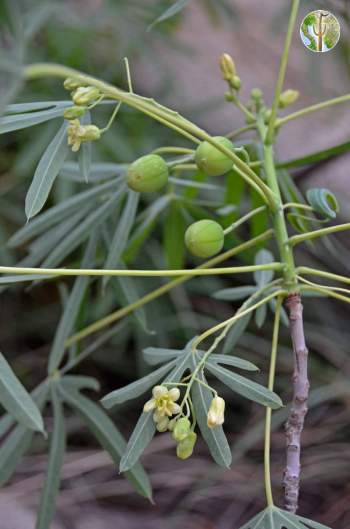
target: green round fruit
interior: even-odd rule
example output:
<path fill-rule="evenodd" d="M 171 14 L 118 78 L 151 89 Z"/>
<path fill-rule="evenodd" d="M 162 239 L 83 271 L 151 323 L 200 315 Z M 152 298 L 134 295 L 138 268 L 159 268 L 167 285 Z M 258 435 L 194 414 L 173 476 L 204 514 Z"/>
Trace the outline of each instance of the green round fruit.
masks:
<path fill-rule="evenodd" d="M 197 167 L 210 176 L 217 176 L 227 172 L 233 167 L 233 161 L 206 140 L 197 147 L 195 154 L 195 160 Z M 221 145 L 231 150 L 233 150 L 232 142 L 227 138 L 221 136 L 212 137 Z"/>
<path fill-rule="evenodd" d="M 224 242 L 224 231 L 220 224 L 212 220 L 203 219 L 194 223 L 187 228 L 185 235 L 185 243 L 189 251 L 194 255 L 200 257 L 210 257 L 218 253 L 222 249 Z"/>
<path fill-rule="evenodd" d="M 159 190 L 167 184 L 169 173 L 166 163 L 163 158 L 155 154 L 150 154 L 141 157 L 136 160 L 129 166 L 127 174 L 127 185 L 133 190 L 139 192 L 154 192 Z"/>

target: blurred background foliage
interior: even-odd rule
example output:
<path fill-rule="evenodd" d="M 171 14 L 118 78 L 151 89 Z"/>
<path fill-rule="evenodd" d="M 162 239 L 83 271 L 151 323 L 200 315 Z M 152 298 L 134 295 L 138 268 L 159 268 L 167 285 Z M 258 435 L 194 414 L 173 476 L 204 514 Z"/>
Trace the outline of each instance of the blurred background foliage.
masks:
<path fill-rule="evenodd" d="M 120 0 L 41 2 L 26 0 L 19 4 L 2 2 L 0 11 L 1 25 L 2 64 L 47 60 L 73 66 L 127 89 L 123 57 L 129 57 L 135 90 L 171 104 L 195 121 L 204 122 L 211 133 L 226 132 L 242 125 L 223 98 L 224 88 L 217 65 L 209 71 L 217 94 L 179 67 L 183 59 L 197 63 L 206 70 L 206 36 L 220 43 L 224 31 L 235 33 L 239 24 L 247 24 L 244 1 L 187 1 L 186 9 L 147 31 L 148 26 L 172 4 L 168 1 Z M 226 529 L 237 526 L 263 506 L 262 477 L 262 434 L 264 409 L 219 388 L 229 403 L 225 428 L 232 447 L 234 463 L 228 472 L 211 463 L 205 446 L 200 444 L 194 457 L 184 463 L 174 458 L 171 440 L 159 435 L 153 442 L 144 461 L 155 490 L 156 507 L 137 497 L 79 420 L 67 412 L 68 446 L 54 529 L 102 529 L 112 526 L 174 529 L 178 527 Z M 348 309 L 339 302 L 313 298 L 305 301 L 306 333 L 310 350 L 311 408 L 303 437 L 303 479 L 300 512 L 338 529 L 349 528 L 350 433 L 349 429 L 350 403 L 347 382 L 350 371 Z M 180 348 L 195 333 L 231 315 L 236 305 L 212 298 L 215 290 L 249 283 L 246 277 L 204 277 L 187 282 L 122 321 L 98 349 L 75 372 L 97 378 L 102 385 L 98 397 L 143 375 L 147 370 L 141 352 L 147 345 Z M 181 244 L 185 227 L 194 219 L 217 215 L 226 226 L 257 201 L 231 173 L 214 181 L 215 188 L 172 185 L 166 195 L 142 199 L 123 262 L 135 268 L 196 266 L 184 252 Z M 59 318 L 72 285 L 71 280 L 51 281 L 28 286 L 1 288 L 1 348 L 25 386 L 31 390 L 45 377 L 47 358 Z M 6 242 L 25 223 L 24 198 L 37 163 L 57 127 L 55 120 L 30 128 L 0 136 L 0 263 L 13 264 L 29 258 L 43 262 L 48 255 L 38 256 L 38 245 L 21 244 L 15 249 Z M 93 148 L 93 162 L 115 164 L 122 173 L 124 164 L 162 145 L 182 145 L 186 143 L 167 129 L 125 107 L 110 131 Z M 1 528 L 33 527 L 46 459 L 46 441 L 36 435 L 32 446 L 11 481 L 0 491 Z M 104 290 L 99 281 L 93 282 L 75 325 L 78 330 L 162 284 L 162 280 L 147 278 L 132 280 L 112 280 Z M 306 161 L 289 163 L 290 176 L 303 188 L 316 177 L 322 183 L 335 166 L 337 175 L 346 171 L 349 145 L 341 150 L 333 147 L 348 140 L 349 127 L 334 137 L 334 121 L 323 122 L 314 132 L 323 137 L 320 148 L 332 148 L 326 158 L 316 154 Z M 350 39 L 342 38 L 333 57 L 332 71 L 338 71 L 342 82 L 330 88 L 323 68 L 302 52 L 303 83 L 314 96 L 329 97 L 345 91 L 350 77 Z M 230 337 L 236 354 L 256 363 L 262 371 L 255 379 L 265 384 L 271 332 L 270 312 L 260 328 L 252 319 L 242 335 Z M 283 37 L 288 8 L 273 0 L 266 5 L 268 26 L 264 27 L 267 62 L 263 72 L 256 70 L 249 76 L 268 85 L 267 99 L 271 98 L 277 55 L 274 45 Z M 350 249 L 346 235 L 298 250 L 300 261 L 348 275 Z M 10 74 L 0 82 L 1 91 L 17 91 L 16 102 L 66 99 L 62 85 L 53 79 L 20 87 Z M 70 158 L 57 180 L 46 207 L 51 207 L 88 188 Z M 288 412 L 284 409 L 274 414 L 272 475 L 278 496 L 284 459 L 283 422 Z M 280 344 L 276 391 L 289 403 L 292 361 L 288 333 L 284 333 Z M 340 18 L 343 34 L 349 36 L 350 13 L 347 0 L 303 2 L 301 18 L 310 10 L 325 7 Z M 112 419 L 128 436 L 143 403 L 139 400 L 117 410 Z M 101 233 L 96 260 L 102 266 L 120 214 L 113 210 Z M 282 160 L 298 159 L 303 154 L 313 153 L 313 141 L 304 147 L 306 152 L 284 155 L 283 146 L 294 142 L 292 129 L 283 132 L 278 150 Z M 258 216 L 239 235 L 240 240 L 257 235 L 266 229 L 266 217 Z M 194 24 L 194 34 L 200 34 L 199 50 L 189 45 L 187 18 L 193 23 L 206 20 L 205 34 Z M 59 263 L 65 266 L 80 266 L 85 239 Z M 348 218 L 349 191 L 340 180 L 334 182 L 334 191 L 341 189 L 342 216 Z M 247 49 L 239 47 L 228 50 L 242 66 Z M 109 114 L 107 105 L 97 112 L 97 124 L 104 126 Z M 183 86 L 192 83 L 192 93 L 201 92 L 199 99 L 184 97 Z M 242 142 L 253 154 L 256 150 L 253 136 L 247 134 Z M 214 114 L 226 115 L 223 132 L 219 123 Z M 51 426 L 51 410 L 45 410 L 48 431 Z M 221 211 L 222 204 L 235 205 L 235 209 Z M 227 248 L 238 241 L 231 236 L 226 241 Z M 74 356 L 83 347 L 79 345 L 68 353 Z M 258 16 L 249 22 L 258 28 L 260 20 Z M 94 176 L 101 182 L 102 165 Z M 204 177 L 199 173 L 193 178 L 203 184 Z M 251 252 L 240 259 L 252 258 Z"/>

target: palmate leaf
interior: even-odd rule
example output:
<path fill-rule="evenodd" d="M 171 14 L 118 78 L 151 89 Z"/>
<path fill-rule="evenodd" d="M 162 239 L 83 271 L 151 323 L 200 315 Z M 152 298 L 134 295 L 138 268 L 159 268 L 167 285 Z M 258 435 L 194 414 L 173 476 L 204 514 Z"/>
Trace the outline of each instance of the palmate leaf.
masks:
<path fill-rule="evenodd" d="M 64 456 L 66 443 L 65 422 L 60 397 L 57 392 L 56 383 L 51 383 L 51 400 L 53 408 L 53 429 L 50 442 L 50 447 L 47 470 L 42 492 L 39 507 L 36 524 L 36 529 L 49 529 L 55 510 L 55 502 L 60 483 L 60 473 Z"/>
<path fill-rule="evenodd" d="M 204 439 L 215 462 L 222 467 L 230 467 L 232 459 L 231 450 L 229 446 L 224 432 L 222 426 L 210 429 L 207 425 L 207 415 L 213 396 L 212 392 L 207 388 L 201 384 L 195 381 L 192 386 L 191 395 L 200 431 Z M 205 383 L 206 381 L 203 372 L 198 373 L 198 379 Z"/>
<path fill-rule="evenodd" d="M 156 365 L 162 363 L 167 362 L 176 358 L 184 352 L 181 350 L 161 348 L 149 347 L 143 350 L 143 355 L 146 362 L 150 365 Z"/>
<path fill-rule="evenodd" d="M 145 393 L 148 389 L 152 387 L 175 366 L 177 360 L 174 360 L 138 380 L 122 388 L 113 391 L 101 399 L 102 405 L 107 409 L 109 409 L 128 400 L 136 398 Z"/>
<path fill-rule="evenodd" d="M 23 426 L 37 431 L 44 432 L 43 420 L 40 412 L 37 406 L 29 394 L 12 370 L 4 356 L 0 352 L 0 401 L 2 405 L 10 414 L 14 416 L 19 423 Z"/>
<path fill-rule="evenodd" d="M 235 356 L 231 356 L 220 354 L 211 354 L 207 361 L 207 362 L 217 364 L 222 364 L 227 365 L 238 368 L 243 370 L 252 371 L 259 371 L 259 368 L 252 363 L 248 361 Z"/>
<path fill-rule="evenodd" d="M 126 443 L 119 431 L 105 412 L 96 404 L 72 388 L 64 387 L 60 384 L 60 391 L 64 399 L 81 417 L 91 431 L 103 447 L 110 455 L 115 464 L 119 464 L 120 459 L 126 448 Z M 142 466 L 135 461 L 128 469 L 126 476 L 131 483 L 140 494 L 150 499 L 152 498 L 152 490 L 147 476 Z"/>
<path fill-rule="evenodd" d="M 67 131 L 68 123 L 64 121 L 57 133 L 48 146 L 38 164 L 31 184 L 27 193 L 25 204 L 25 212 L 28 220 L 40 212 L 46 201 L 59 171 L 62 166 L 69 151 L 67 140 Z"/>
<path fill-rule="evenodd" d="M 119 178 L 114 181 L 105 183 L 83 192 L 79 193 L 42 213 L 29 222 L 12 236 L 8 242 L 9 247 L 17 247 L 27 242 L 31 239 L 43 232 L 57 223 L 68 218 L 71 214 L 76 212 L 87 204 L 94 203 L 100 196 L 114 191 L 120 186 L 122 179 Z"/>
<path fill-rule="evenodd" d="M 71 333 L 73 329 L 87 288 L 90 280 L 89 277 L 83 276 L 76 278 L 75 282 L 56 330 L 52 347 L 50 352 L 48 366 L 48 371 L 51 375 L 58 368 L 62 360 L 66 348 L 65 345 L 66 340 Z M 83 256 L 81 267 L 83 268 L 87 268 L 91 267 L 95 257 L 97 240 L 96 231 L 94 231 L 90 237 L 90 238 Z"/>
<path fill-rule="evenodd" d="M 271 407 L 273 409 L 277 409 L 283 406 L 283 404 L 279 396 L 265 387 L 242 376 L 232 372 L 224 368 L 213 363 L 207 363 L 206 368 L 209 372 L 233 391 L 248 399 L 263 405 Z"/>
<path fill-rule="evenodd" d="M 34 431 L 18 424 L 5 440 L 1 445 L 0 450 L 0 486 L 4 485 L 11 477 L 23 455 L 27 451 L 31 444 L 34 435 Z M 49 390 L 49 385 L 45 383 L 36 388 L 32 393 L 32 397 L 40 411 L 43 407 L 47 398 Z M 8 426 L 8 421 L 6 421 Z"/>
<path fill-rule="evenodd" d="M 240 527 L 240 529 L 332 529 L 322 524 L 314 521 L 286 511 L 273 506 L 266 508 L 255 516 L 247 523 Z"/>

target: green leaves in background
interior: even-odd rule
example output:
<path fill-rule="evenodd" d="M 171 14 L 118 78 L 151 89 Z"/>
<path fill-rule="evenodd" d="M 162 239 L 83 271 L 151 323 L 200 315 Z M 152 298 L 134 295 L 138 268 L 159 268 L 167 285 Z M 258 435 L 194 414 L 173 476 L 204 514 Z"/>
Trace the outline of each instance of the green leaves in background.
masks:
<path fill-rule="evenodd" d="M 186 7 L 190 0 L 177 0 L 165 11 L 149 26 L 148 30 L 151 30 L 155 25 L 168 19 L 180 12 L 180 11 Z"/>
<path fill-rule="evenodd" d="M 50 448 L 46 475 L 41 496 L 36 525 L 36 529 L 49 529 L 55 510 L 55 500 L 59 489 L 60 481 L 60 474 L 65 451 L 66 441 L 65 423 L 63 414 L 62 403 L 57 391 L 56 383 L 51 383 L 51 398 L 53 414 L 53 429 L 50 441 Z"/>
<path fill-rule="evenodd" d="M 68 123 L 64 121 L 59 130 L 48 146 L 41 159 L 38 165 L 26 197 L 25 209 L 27 220 L 39 213 L 46 201 L 59 171 L 62 166 L 69 151 L 67 140 L 67 131 Z"/>
<path fill-rule="evenodd" d="M 22 425 L 26 427 L 37 431 L 44 432 L 43 420 L 40 412 L 37 406 L 29 394 L 13 372 L 10 366 L 3 355 L 0 352 L 0 400 L 3 407 Z"/>
<path fill-rule="evenodd" d="M 185 254 L 184 234 L 186 229 L 186 223 L 183 214 L 181 205 L 176 201 L 172 201 L 167 215 L 164 221 L 163 236 L 163 247 L 166 259 L 166 268 L 180 269 L 184 268 Z"/>
<path fill-rule="evenodd" d="M 86 142 L 83 142 L 80 147 L 78 154 L 78 163 L 80 171 L 86 183 L 88 182 L 91 168 L 92 157 L 91 153 L 92 145 L 90 141 Z M 90 111 L 86 111 L 80 119 L 81 125 L 91 125 L 91 115 Z"/>
<path fill-rule="evenodd" d="M 55 105 L 55 102 L 49 102 L 45 103 L 33 103 L 14 105 L 10 105 L 7 109 L 13 112 L 0 118 L 0 134 L 1 134 L 33 126 L 37 124 L 43 123 L 54 118 L 63 116 L 64 108 L 70 104 L 68 103 L 65 105 Z M 40 110 L 36 112 L 32 112 L 37 108 L 44 108 L 44 110 Z M 21 113 L 16 113 L 16 110 L 23 112 Z"/>
<path fill-rule="evenodd" d="M 339 205 L 337 200 L 335 196 L 332 192 L 325 188 L 312 188 L 307 191 L 306 195 L 308 203 L 313 207 L 314 211 L 327 219 L 335 219 L 339 210 Z"/>

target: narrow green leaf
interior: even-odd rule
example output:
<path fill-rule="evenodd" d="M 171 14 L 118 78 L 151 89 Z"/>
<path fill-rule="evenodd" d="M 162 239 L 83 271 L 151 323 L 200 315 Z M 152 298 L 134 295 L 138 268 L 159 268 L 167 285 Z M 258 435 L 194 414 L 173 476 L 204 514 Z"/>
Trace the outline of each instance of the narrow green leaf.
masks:
<path fill-rule="evenodd" d="M 106 262 L 105 263 L 105 269 L 111 269 L 117 267 L 128 241 L 130 233 L 134 223 L 140 196 L 140 194 L 133 191 L 129 190 L 127 194 L 127 200 L 112 240 Z M 106 286 L 109 278 L 105 277 L 103 279 L 103 285 Z"/>
<path fill-rule="evenodd" d="M 150 443 L 155 433 L 155 425 L 152 412 L 143 412 L 140 417 L 137 423 L 127 444 L 125 452 L 121 459 L 119 469 L 121 473 L 131 469 L 138 461 L 144 451 Z"/>
<path fill-rule="evenodd" d="M 239 319 L 228 332 L 222 351 L 222 354 L 226 355 L 227 354 L 231 354 L 240 338 L 245 331 L 252 317 L 252 313 L 248 313 L 248 314 Z"/>
<path fill-rule="evenodd" d="M 274 275 L 273 270 L 259 270 L 254 272 L 254 279 L 258 287 L 262 287 L 271 281 Z M 260 249 L 255 256 L 255 265 L 262 265 L 270 263 L 274 261 L 274 257 L 272 253 L 265 249 Z"/>
<path fill-rule="evenodd" d="M 65 100 L 61 100 L 59 101 L 45 101 L 22 103 L 16 103 L 7 105 L 5 109 L 5 114 L 19 114 L 27 112 L 31 112 L 41 110 L 45 110 L 49 109 L 58 108 L 58 107 L 63 109 L 72 105 L 71 101 Z"/>
<path fill-rule="evenodd" d="M 302 194 L 299 190 L 289 173 L 285 170 L 280 170 L 282 171 L 278 171 L 278 178 L 282 196 L 285 202 L 294 202 L 302 204 L 306 203 Z M 294 208 L 290 208 L 290 214 L 294 215 L 294 219 L 292 216 L 292 222 L 297 225 L 297 231 L 303 232 L 310 231 L 310 223 L 308 220 L 297 217 L 300 213 L 300 209 Z"/>
<path fill-rule="evenodd" d="M 12 276 L 10 275 L 4 276 L 0 278 L 0 285 L 10 285 L 22 282 L 29 282 L 37 280 L 52 279 L 53 275 L 47 275 L 47 276 L 40 274 L 34 274 L 30 275 L 27 274 L 23 275 L 16 275 Z"/>
<path fill-rule="evenodd" d="M 155 25 L 166 20 L 170 18 L 179 12 L 186 7 L 190 0 L 177 0 L 165 11 L 149 26 L 148 31 L 152 29 Z"/>
<path fill-rule="evenodd" d="M 70 389 L 61 387 L 62 394 L 67 402 L 81 417 L 104 449 L 108 452 L 115 464 L 119 464 L 121 456 L 127 449 L 125 440 L 106 413 L 96 404 L 79 393 Z M 150 499 L 152 498 L 152 492 L 149 480 L 142 466 L 136 460 L 125 470 L 130 470 L 125 475 L 137 491 L 144 496 Z M 152 424 L 154 424 L 151 414 Z"/>
<path fill-rule="evenodd" d="M 257 290 L 257 286 L 243 286 L 241 287 L 236 287 L 224 289 L 218 291 L 214 293 L 212 297 L 220 300 L 231 301 L 244 299 L 248 297 L 252 294 Z"/>
<path fill-rule="evenodd" d="M 6 410 L 17 419 L 19 423 L 28 428 L 38 431 L 43 432 L 44 430 L 43 420 L 40 411 L 29 394 L 13 372 L 10 366 L 3 355 L 0 353 L 0 396 L 1 403 Z"/>
<path fill-rule="evenodd" d="M 42 267 L 47 268 L 54 267 L 61 263 L 67 255 L 71 254 L 89 235 L 92 229 L 95 229 L 103 223 L 117 203 L 125 189 L 122 189 L 86 217 L 77 227 L 67 234 L 66 238 L 62 240 L 43 262 Z"/>
<path fill-rule="evenodd" d="M 350 141 L 343 143 L 325 150 L 315 152 L 311 154 L 298 158 L 290 160 L 283 161 L 278 163 L 277 166 L 278 169 L 287 169 L 299 167 L 308 165 L 316 163 L 347 152 L 350 150 Z"/>
<path fill-rule="evenodd" d="M 50 109 L 36 112 L 29 112 L 21 114 L 7 115 L 0 118 L 0 134 L 25 128 L 33 126 L 37 124 L 45 122 L 54 118 L 63 116 L 64 108 L 54 108 Z"/>
<path fill-rule="evenodd" d="M 259 371 L 258 367 L 252 363 L 248 361 L 235 356 L 230 356 L 222 354 L 211 354 L 207 362 L 211 363 L 229 365 L 243 370 L 252 371 Z"/>
<path fill-rule="evenodd" d="M 306 195 L 308 202 L 313 208 L 313 210 L 324 217 L 328 219 L 335 219 L 339 210 L 339 205 L 337 200 L 335 196 L 332 192 L 325 188 L 312 188 L 307 191 Z"/>
<path fill-rule="evenodd" d="M 88 182 L 91 168 L 91 153 L 92 141 L 83 142 L 80 148 L 78 155 L 78 165 L 85 182 Z M 88 110 L 80 119 L 82 125 L 87 125 L 91 124 L 91 115 Z"/>
<path fill-rule="evenodd" d="M 97 163 L 91 163 L 89 181 L 100 181 L 109 179 L 118 176 L 122 174 L 124 179 L 128 164 L 118 164 L 107 162 L 101 162 Z M 60 172 L 60 177 L 70 180 L 80 182 L 84 181 L 84 179 L 81 175 L 81 170 L 78 163 L 71 161 L 66 161 L 63 166 Z"/>
<path fill-rule="evenodd" d="M 255 314 L 255 322 L 257 327 L 260 328 L 262 327 L 265 322 L 267 314 L 267 304 L 263 304 L 256 309 Z"/>
<path fill-rule="evenodd" d="M 1 445 L 0 450 L 0 486 L 4 485 L 11 477 L 23 455 L 28 449 L 31 443 L 34 433 L 34 431 L 18 424 Z M 42 409 L 45 403 L 48 394 L 49 388 L 48 384 L 42 384 L 35 389 L 32 393 L 32 397 L 39 409 Z"/>
<path fill-rule="evenodd" d="M 60 384 L 64 387 L 66 386 L 76 390 L 89 389 L 95 391 L 100 391 L 100 383 L 96 378 L 87 376 L 75 375 L 64 375 L 60 380 Z"/>
<path fill-rule="evenodd" d="M 226 385 L 233 391 L 250 400 L 257 402 L 262 405 L 271 407 L 273 409 L 279 408 L 284 405 L 278 395 L 259 384 L 219 366 L 211 364 L 207 364 L 206 367 L 208 371 Z"/>
<path fill-rule="evenodd" d="M 29 219 L 37 214 L 41 210 L 45 203 L 58 173 L 68 153 L 67 134 L 67 129 L 68 123 L 64 121 L 59 130 L 48 146 L 37 166 L 34 176 L 26 197 L 25 208 L 27 219 Z"/>
<path fill-rule="evenodd" d="M 114 191 L 121 183 L 121 178 L 119 178 L 114 181 L 105 183 L 83 192 L 79 193 L 72 197 L 49 209 L 31 221 L 13 235 L 8 242 L 9 247 L 18 247 L 55 224 L 69 217 L 73 212 L 76 213 L 84 204 L 93 202 L 102 195 Z"/>
<path fill-rule="evenodd" d="M 163 246 L 165 254 L 167 268 L 180 269 L 184 267 L 185 250 L 184 237 L 186 227 L 185 220 L 182 213 L 181 207 L 177 201 L 173 201 L 170 205 L 169 211 L 163 225 Z"/>
<path fill-rule="evenodd" d="M 53 429 L 50 443 L 50 447 L 47 470 L 40 501 L 36 524 L 36 529 L 49 529 L 55 510 L 55 502 L 57 494 L 59 490 L 60 480 L 60 474 L 64 456 L 66 443 L 65 423 L 63 413 L 62 406 L 55 384 L 51 384 L 51 400 L 53 408 Z"/>
<path fill-rule="evenodd" d="M 223 430 L 221 426 L 211 429 L 207 425 L 207 415 L 213 396 L 209 389 L 197 382 L 194 382 L 191 390 L 191 394 L 196 416 L 201 433 L 208 447 L 213 458 L 217 464 L 223 467 L 230 467 L 232 459 L 231 451 Z M 198 375 L 199 380 L 205 383 L 207 382 L 202 372 Z"/>
<path fill-rule="evenodd" d="M 59 367 L 63 357 L 66 348 L 65 345 L 66 340 L 73 330 L 84 296 L 90 280 L 89 277 L 82 276 L 76 278 L 74 285 L 59 323 L 56 329 L 55 335 L 52 347 L 50 352 L 48 366 L 48 373 L 51 374 L 55 372 Z M 95 230 L 90 237 L 81 264 L 82 268 L 89 268 L 94 261 L 97 241 Z"/>
<path fill-rule="evenodd" d="M 289 319 L 287 313 L 284 308 L 283 306 L 279 309 L 281 309 L 280 315 L 281 319 L 281 322 L 287 327 L 289 327 Z M 269 305 L 273 313 L 275 313 L 277 304 L 276 299 L 273 299 L 269 301 Z"/>
<path fill-rule="evenodd" d="M 139 293 L 136 283 L 133 278 L 124 276 L 126 277 L 119 277 L 111 278 L 113 286 L 118 290 L 118 298 L 123 305 L 128 305 L 133 303 L 137 301 L 141 296 Z M 132 315 L 139 324 L 144 331 L 149 332 L 147 326 L 146 310 L 144 306 L 142 306 L 133 311 Z M 128 267 L 122 262 L 119 263 L 120 269 L 127 269 Z"/>
<path fill-rule="evenodd" d="M 124 402 L 128 400 L 136 398 L 144 393 L 153 386 L 176 365 L 176 360 L 173 361 L 165 365 L 136 381 L 122 388 L 113 391 L 102 398 L 101 401 L 102 405 L 107 409 L 109 409 L 116 405 Z"/>
<path fill-rule="evenodd" d="M 169 361 L 174 359 L 178 357 L 182 352 L 181 350 L 170 349 L 160 348 L 149 347 L 143 350 L 143 355 L 146 362 L 150 365 L 155 365 Z"/>

